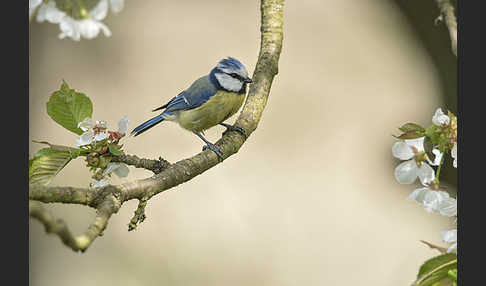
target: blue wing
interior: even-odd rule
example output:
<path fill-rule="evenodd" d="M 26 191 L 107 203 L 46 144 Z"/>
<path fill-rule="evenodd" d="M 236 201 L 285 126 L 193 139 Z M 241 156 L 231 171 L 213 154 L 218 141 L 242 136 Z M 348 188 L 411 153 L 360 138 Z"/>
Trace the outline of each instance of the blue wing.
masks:
<path fill-rule="evenodd" d="M 210 99 L 210 98 L 216 94 L 217 90 L 216 86 L 210 81 L 209 76 L 204 76 L 197 80 L 186 90 L 182 92 L 172 99 L 166 104 L 153 110 L 156 111 L 162 109 L 167 109 L 163 112 L 171 112 L 179 110 L 186 110 L 195 108 L 200 106 Z"/>

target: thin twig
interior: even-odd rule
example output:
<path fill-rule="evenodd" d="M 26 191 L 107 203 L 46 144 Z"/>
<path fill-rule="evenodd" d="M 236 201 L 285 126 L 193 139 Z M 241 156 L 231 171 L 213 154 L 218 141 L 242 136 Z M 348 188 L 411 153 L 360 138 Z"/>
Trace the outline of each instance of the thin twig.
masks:
<path fill-rule="evenodd" d="M 34 201 L 29 201 L 29 211 L 30 217 L 35 218 L 43 224 L 47 233 L 57 234 L 63 243 L 75 251 L 85 251 L 94 240 L 97 237 L 101 235 L 103 230 L 105 229 L 112 214 L 119 210 L 115 206 L 108 203 L 101 207 L 94 220 L 85 233 L 77 237 L 73 236 L 65 222 L 61 219 L 55 219 L 50 212 L 45 209 L 40 202 Z"/>
<path fill-rule="evenodd" d="M 169 162 L 161 157 L 159 157 L 159 160 L 154 160 L 142 158 L 140 158 L 135 155 L 123 155 L 115 157 L 111 160 L 114 162 L 118 162 L 125 163 L 125 164 L 130 165 L 136 168 L 143 168 L 151 171 L 156 174 L 160 173 L 162 171 L 167 168 L 170 164 Z"/>

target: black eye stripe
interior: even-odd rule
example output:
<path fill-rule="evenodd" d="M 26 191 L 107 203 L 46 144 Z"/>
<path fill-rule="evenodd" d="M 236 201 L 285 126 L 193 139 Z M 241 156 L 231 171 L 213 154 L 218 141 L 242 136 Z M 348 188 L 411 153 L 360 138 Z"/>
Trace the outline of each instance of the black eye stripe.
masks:
<path fill-rule="evenodd" d="M 239 75 L 235 73 L 228 74 L 230 75 L 230 76 L 237 79 L 242 80 L 242 77 Z"/>

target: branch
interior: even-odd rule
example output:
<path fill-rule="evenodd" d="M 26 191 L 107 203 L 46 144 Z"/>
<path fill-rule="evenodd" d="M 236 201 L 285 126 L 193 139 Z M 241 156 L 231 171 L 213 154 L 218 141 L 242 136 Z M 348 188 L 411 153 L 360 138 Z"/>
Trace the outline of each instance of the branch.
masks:
<path fill-rule="evenodd" d="M 128 165 L 134 166 L 136 168 L 143 168 L 151 171 L 157 174 L 168 167 L 170 164 L 169 162 L 161 157 L 160 156 L 158 160 L 152 160 L 148 159 L 140 158 L 134 155 L 120 155 L 122 156 L 113 157 L 112 162 L 119 162 L 124 163 Z"/>
<path fill-rule="evenodd" d="M 282 46 L 283 34 L 283 6 L 284 0 L 261 0 L 261 43 L 259 55 L 246 101 L 244 106 L 234 125 L 245 130 L 246 137 L 235 131 L 226 132 L 215 144 L 220 147 L 223 154 L 223 159 L 219 160 L 218 156 L 213 152 L 209 150 L 204 151 L 190 158 L 185 159 L 172 164 L 164 164 L 160 172 L 151 177 L 117 185 L 111 185 L 101 188 L 94 189 L 67 187 L 50 187 L 39 185 L 29 185 L 29 199 L 47 203 L 71 203 L 84 205 L 96 208 L 98 212 L 98 216 L 82 238 L 87 240 L 83 242 L 81 250 L 85 250 L 106 226 L 111 215 L 117 212 L 121 205 L 128 200 L 137 199 L 144 202 L 153 196 L 178 185 L 186 182 L 222 162 L 227 158 L 238 152 L 242 145 L 257 127 L 266 105 L 273 79 L 278 72 L 278 63 Z M 145 167 L 151 164 L 153 168 L 156 164 L 154 160 L 140 159 L 135 156 L 126 156 L 118 159 L 137 167 Z M 135 220 L 140 221 L 145 218 L 142 214 L 145 204 L 141 204 L 138 209 L 140 214 Z"/>
<path fill-rule="evenodd" d="M 439 252 L 443 254 L 447 252 L 447 248 L 441 247 L 428 242 L 423 240 L 421 240 L 419 241 L 425 244 L 431 248 L 431 249 L 435 249 L 439 251 Z"/>
<path fill-rule="evenodd" d="M 457 22 L 456 17 L 454 13 L 454 8 L 450 1 L 451 0 L 435 0 L 435 1 L 437 5 L 440 10 L 441 15 L 439 16 L 438 20 L 445 20 L 445 23 L 449 31 L 449 33 L 451 40 L 452 51 L 457 58 Z"/>
<path fill-rule="evenodd" d="M 74 237 L 71 233 L 66 223 L 61 219 L 56 219 L 43 207 L 41 203 L 34 201 L 29 201 L 29 213 L 31 217 L 40 221 L 44 226 L 47 233 L 57 234 L 63 243 L 75 251 L 85 251 L 94 240 L 97 237 L 102 235 L 102 231 L 106 228 L 108 221 L 112 214 L 116 212 L 119 208 L 115 200 L 112 200 L 113 204 L 109 204 L 109 200 L 105 200 L 108 202 L 101 206 L 93 222 L 84 234 L 77 237 Z"/>

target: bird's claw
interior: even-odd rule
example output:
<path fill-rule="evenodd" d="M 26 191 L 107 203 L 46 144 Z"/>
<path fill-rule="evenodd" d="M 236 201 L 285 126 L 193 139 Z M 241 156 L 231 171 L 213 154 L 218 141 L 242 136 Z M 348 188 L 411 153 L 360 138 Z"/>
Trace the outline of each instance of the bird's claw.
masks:
<path fill-rule="evenodd" d="M 210 144 L 205 145 L 202 150 L 204 151 L 208 149 L 213 150 L 211 151 L 215 152 L 219 159 L 223 160 L 223 158 L 221 150 L 219 147 L 213 144 L 209 143 Z"/>
<path fill-rule="evenodd" d="M 238 126 L 228 125 L 223 125 L 227 128 L 226 129 L 223 133 L 223 137 L 227 132 L 231 131 L 235 131 L 241 134 L 241 135 L 247 139 L 247 137 L 246 133 L 244 129 Z"/>

